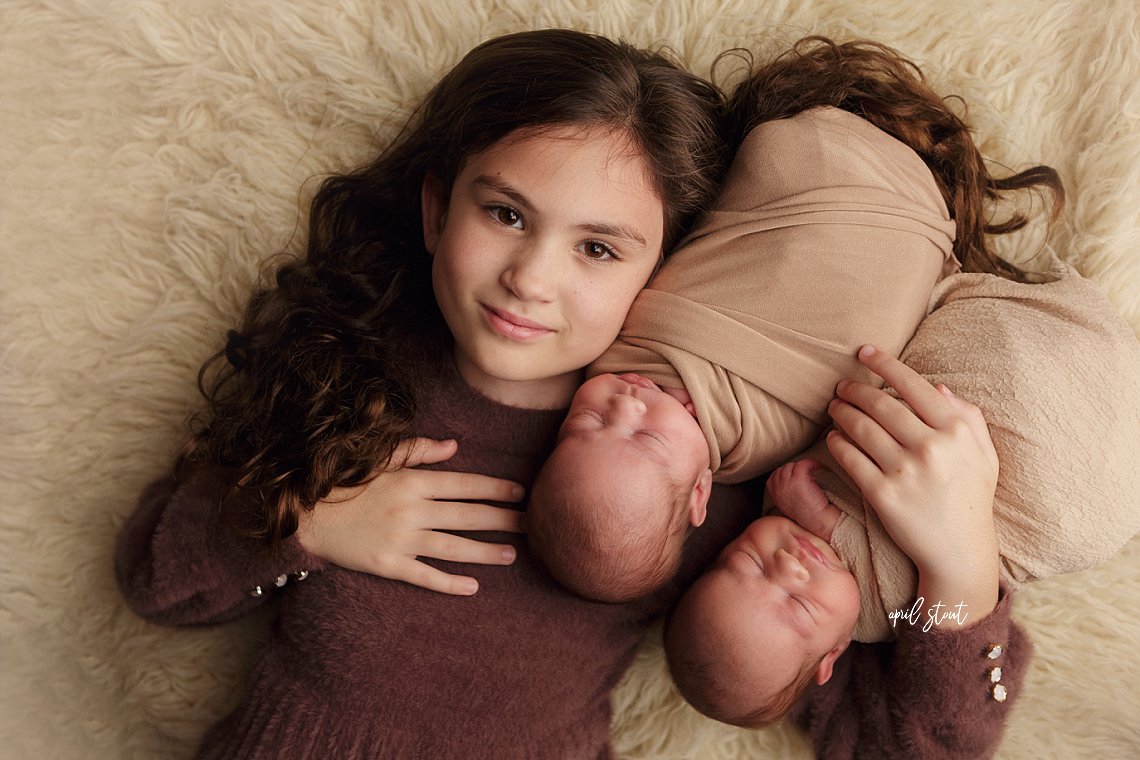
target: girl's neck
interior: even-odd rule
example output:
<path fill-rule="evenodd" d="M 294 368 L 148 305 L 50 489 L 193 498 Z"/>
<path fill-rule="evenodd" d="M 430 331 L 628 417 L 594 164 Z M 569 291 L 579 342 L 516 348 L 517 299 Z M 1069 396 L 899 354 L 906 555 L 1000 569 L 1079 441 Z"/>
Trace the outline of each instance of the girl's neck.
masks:
<path fill-rule="evenodd" d="M 488 375 L 458 353 L 453 353 L 456 368 L 465 383 L 480 394 L 500 404 L 527 409 L 564 409 L 568 407 L 571 399 L 584 377 L 584 371 L 580 370 L 556 376 L 529 380 L 506 380 Z"/>

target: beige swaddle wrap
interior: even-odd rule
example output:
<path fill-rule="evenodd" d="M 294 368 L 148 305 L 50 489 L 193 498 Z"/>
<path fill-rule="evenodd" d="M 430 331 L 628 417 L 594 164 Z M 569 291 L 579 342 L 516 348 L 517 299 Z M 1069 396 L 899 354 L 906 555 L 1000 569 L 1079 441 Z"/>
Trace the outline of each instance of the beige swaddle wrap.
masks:
<path fill-rule="evenodd" d="M 1140 347 L 1133 332 L 1094 284 L 1063 266 L 1059 280 L 1044 284 L 1021 284 L 984 274 L 956 274 L 939 283 L 932 298 L 932 311 L 902 353 L 902 360 L 933 383 L 943 383 L 957 395 L 982 408 L 1001 464 L 993 508 L 1004 582 L 1011 585 L 1093 567 L 1118 551 L 1140 528 L 1140 468 L 1136 462 L 1140 440 Z M 887 613 L 912 607 L 918 582 L 914 566 L 895 544 L 820 440 L 803 455 L 822 462 L 814 477 L 844 513 L 830 541 L 858 578 L 863 601 L 855 637 L 858 641 L 879 641 L 894 637 Z M 936 600 L 953 607 L 956 600 Z"/>
<path fill-rule="evenodd" d="M 738 150 L 719 200 L 635 301 L 617 341 L 590 369 L 590 373 L 637 371 L 661 385 L 687 388 L 711 451 L 711 466 L 719 482 L 739 482 L 767 471 L 809 445 L 827 423 L 826 407 L 841 377 L 873 379 L 854 359 L 858 347 L 869 342 L 897 355 L 924 316 L 936 280 L 958 267 L 951 251 L 955 228 L 929 169 L 911 149 L 856 115 L 823 107 L 754 128 Z"/>

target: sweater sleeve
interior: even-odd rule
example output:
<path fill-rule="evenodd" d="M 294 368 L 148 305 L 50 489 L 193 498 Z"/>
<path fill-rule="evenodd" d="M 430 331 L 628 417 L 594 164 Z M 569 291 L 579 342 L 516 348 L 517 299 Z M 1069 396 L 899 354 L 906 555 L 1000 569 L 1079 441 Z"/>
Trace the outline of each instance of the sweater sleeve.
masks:
<path fill-rule="evenodd" d="M 284 540 L 279 551 L 271 554 L 258 539 L 242 537 L 221 519 L 221 504 L 232 483 L 225 470 L 217 467 L 197 467 L 183 480 L 168 476 L 153 482 L 143 490 L 135 510 L 119 532 L 115 557 L 116 579 L 129 607 L 147 621 L 167 625 L 195 625 L 217 623 L 237 618 L 265 602 L 276 588 L 286 582 L 295 582 L 324 564 L 304 551 L 295 537 Z"/>
<path fill-rule="evenodd" d="M 897 643 L 853 644 L 836 665 L 832 679 L 822 687 L 813 687 L 788 716 L 807 733 L 818 757 L 839 758 L 921 757 L 963 760 L 990 757 L 1000 744 L 1008 711 L 1019 694 L 1033 648 L 1027 635 L 1010 617 L 1011 595 L 1003 589 L 997 607 L 986 618 L 963 630 L 931 629 L 924 633 L 922 620 L 899 631 Z"/>

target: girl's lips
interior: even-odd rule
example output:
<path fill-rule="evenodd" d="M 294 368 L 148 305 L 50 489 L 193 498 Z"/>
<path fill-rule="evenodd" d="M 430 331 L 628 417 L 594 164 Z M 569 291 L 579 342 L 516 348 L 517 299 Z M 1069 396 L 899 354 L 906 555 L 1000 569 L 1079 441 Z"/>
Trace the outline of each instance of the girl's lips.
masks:
<path fill-rule="evenodd" d="M 490 327 L 502 336 L 516 340 L 530 340 L 539 338 L 554 331 L 538 323 L 506 311 L 483 305 L 484 313 Z"/>

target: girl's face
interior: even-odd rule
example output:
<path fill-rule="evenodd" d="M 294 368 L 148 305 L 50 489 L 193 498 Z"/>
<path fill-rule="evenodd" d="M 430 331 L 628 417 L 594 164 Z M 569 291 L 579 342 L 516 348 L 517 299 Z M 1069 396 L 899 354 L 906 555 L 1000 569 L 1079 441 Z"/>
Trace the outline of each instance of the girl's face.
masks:
<path fill-rule="evenodd" d="M 542 408 L 564 407 L 581 379 L 581 368 L 599 356 L 616 337 L 634 297 L 647 282 L 662 254 L 664 211 L 646 161 L 623 133 L 568 127 L 536 133 L 518 131 L 466 160 L 448 196 L 435 178 L 425 180 L 422 196 L 425 245 L 433 257 L 433 285 L 438 305 L 454 337 L 457 367 L 468 384 L 488 397 L 515 406 Z"/>

